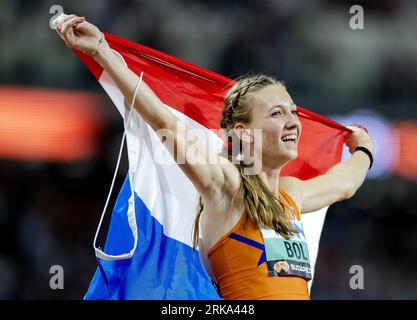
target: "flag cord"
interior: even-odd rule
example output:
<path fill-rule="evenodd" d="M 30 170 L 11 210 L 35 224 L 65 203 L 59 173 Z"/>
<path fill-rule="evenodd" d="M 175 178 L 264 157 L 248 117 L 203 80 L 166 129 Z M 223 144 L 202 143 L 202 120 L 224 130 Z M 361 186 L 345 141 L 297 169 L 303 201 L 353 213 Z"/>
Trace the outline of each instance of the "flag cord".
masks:
<path fill-rule="evenodd" d="M 126 138 L 127 127 L 129 123 L 134 108 L 134 104 L 140 86 L 142 82 L 143 76 L 143 71 L 142 71 L 135 89 L 130 108 L 130 111 L 126 123 L 124 120 L 124 132 L 122 138 L 117 162 L 115 170 L 109 192 L 106 200 L 96 232 L 94 239 L 93 246 L 97 257 L 111 257 L 110 255 L 106 255 L 100 248 L 96 246 L 97 239 L 107 208 L 113 189 L 120 163 L 124 145 L 124 142 Z M 118 259 L 123 258 L 128 258 L 131 256 L 132 252 L 118 256 L 117 255 Z M 131 195 L 134 196 L 133 187 L 132 183 L 130 183 L 131 191 Z M 137 247 L 135 245 L 132 251 Z"/>

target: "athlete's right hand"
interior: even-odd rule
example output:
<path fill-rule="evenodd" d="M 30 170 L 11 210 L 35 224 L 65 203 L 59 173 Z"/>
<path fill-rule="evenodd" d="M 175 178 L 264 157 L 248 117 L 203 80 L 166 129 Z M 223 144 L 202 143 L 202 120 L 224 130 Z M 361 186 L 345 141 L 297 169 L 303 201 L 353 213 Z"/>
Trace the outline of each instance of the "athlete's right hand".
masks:
<path fill-rule="evenodd" d="M 65 42 L 68 47 L 82 51 L 88 55 L 92 55 L 93 52 L 98 49 L 99 43 L 100 38 L 101 40 L 102 35 L 99 29 L 94 25 L 86 21 L 84 17 L 79 17 L 75 15 L 68 15 L 63 18 L 58 20 L 56 27 L 56 31 Z"/>

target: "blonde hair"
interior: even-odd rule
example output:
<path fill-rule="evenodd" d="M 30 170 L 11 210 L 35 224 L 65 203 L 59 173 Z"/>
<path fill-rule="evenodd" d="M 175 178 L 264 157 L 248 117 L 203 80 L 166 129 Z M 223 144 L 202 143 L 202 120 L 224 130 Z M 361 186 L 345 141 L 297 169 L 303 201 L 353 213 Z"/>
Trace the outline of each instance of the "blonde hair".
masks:
<path fill-rule="evenodd" d="M 282 237 L 288 239 L 297 232 L 290 220 L 286 212 L 285 208 L 289 209 L 295 218 L 295 213 L 293 209 L 281 201 L 274 192 L 272 193 L 258 175 L 247 175 L 243 172 L 245 166 L 241 160 L 236 166 L 240 172 L 241 180 L 240 188 L 234 196 L 232 200 L 232 206 L 236 198 L 237 193 L 244 196 L 243 228 L 246 227 L 249 218 L 257 225 L 264 225 L 279 232 Z M 236 83 L 232 86 L 225 97 L 223 114 L 221 122 L 221 128 L 230 131 L 237 122 L 248 123 L 251 121 L 251 107 L 248 102 L 249 95 L 269 85 L 276 85 L 285 86 L 285 84 L 271 76 L 262 74 L 249 74 L 237 79 Z M 202 198 L 200 195 L 198 203 L 197 214 L 194 222 L 193 237 L 193 249 L 195 250 L 198 245 L 199 237 L 199 221 L 204 208 Z M 233 164 L 233 156 L 231 148 L 228 148 L 228 158 Z"/>

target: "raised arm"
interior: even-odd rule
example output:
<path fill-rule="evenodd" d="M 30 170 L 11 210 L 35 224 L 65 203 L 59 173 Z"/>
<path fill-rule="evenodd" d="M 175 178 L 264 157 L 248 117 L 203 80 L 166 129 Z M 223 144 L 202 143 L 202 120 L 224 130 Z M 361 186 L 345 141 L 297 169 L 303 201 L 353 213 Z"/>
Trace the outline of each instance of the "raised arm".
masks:
<path fill-rule="evenodd" d="M 306 213 L 318 210 L 332 204 L 352 197 L 363 183 L 366 177 L 370 163 L 370 159 L 365 153 L 360 151 L 354 152 L 354 149 L 359 146 L 366 147 L 373 155 L 373 143 L 371 138 L 365 130 L 356 126 L 348 126 L 353 132 L 348 135 L 345 140 L 350 152 L 353 153 L 350 159 L 339 163 L 332 167 L 324 174 L 308 180 L 302 180 L 292 177 L 284 177 L 280 178 L 280 186 L 290 193 L 299 207 L 301 213 Z"/>
<path fill-rule="evenodd" d="M 204 145 L 190 136 L 190 131 L 185 124 L 178 119 L 160 100 L 146 83 L 142 82 L 134 103 L 135 108 L 149 125 L 156 131 L 164 129 L 164 134 L 169 133 L 174 144 L 173 150 L 169 150 L 175 159 L 184 159 L 185 164 L 179 164 L 183 171 L 187 175 L 203 198 L 208 201 L 217 199 L 223 196 L 225 191 L 238 188 L 239 174 L 233 164 L 216 154 L 210 154 Z M 57 31 L 68 47 L 76 49 L 94 57 L 94 58 L 112 78 L 124 95 L 127 101 L 131 102 L 139 77 L 121 62 L 111 50 L 108 44 L 105 40 L 99 45 L 102 34 L 97 27 L 86 21 L 84 17 L 78 17 L 71 14 L 57 24 Z M 178 134 L 179 128 L 185 129 L 185 134 Z M 209 159 L 216 159 L 216 164 L 209 164 Z M 188 146 L 192 146 L 193 152 L 187 152 Z"/>

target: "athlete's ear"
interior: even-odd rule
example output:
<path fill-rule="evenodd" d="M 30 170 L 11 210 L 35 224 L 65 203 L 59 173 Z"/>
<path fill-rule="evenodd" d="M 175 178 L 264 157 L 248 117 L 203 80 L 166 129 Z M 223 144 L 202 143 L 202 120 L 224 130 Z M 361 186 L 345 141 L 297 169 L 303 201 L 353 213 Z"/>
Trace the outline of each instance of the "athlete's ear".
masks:
<path fill-rule="evenodd" d="M 236 123 L 233 129 L 235 134 L 242 142 L 243 143 L 252 143 L 254 139 L 253 136 L 252 130 L 249 129 L 245 127 L 246 126 L 242 123 Z"/>

